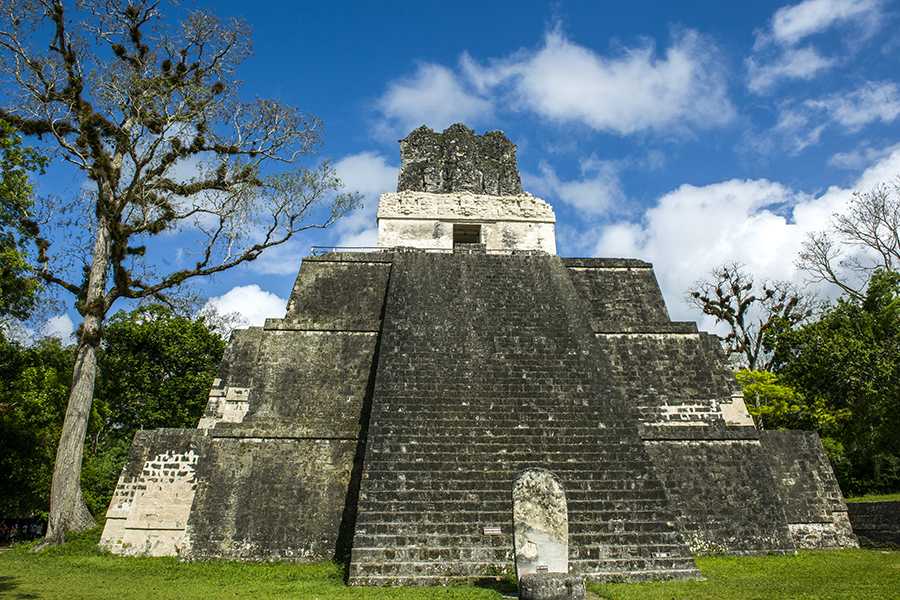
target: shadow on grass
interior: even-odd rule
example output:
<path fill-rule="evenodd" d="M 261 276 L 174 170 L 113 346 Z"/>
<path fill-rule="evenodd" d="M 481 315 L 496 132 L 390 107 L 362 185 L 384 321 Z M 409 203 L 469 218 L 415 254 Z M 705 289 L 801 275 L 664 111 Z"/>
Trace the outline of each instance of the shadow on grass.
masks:
<path fill-rule="evenodd" d="M 0 594 L 10 592 L 16 589 L 20 585 L 17 577 L 5 576 L 0 575 Z"/>

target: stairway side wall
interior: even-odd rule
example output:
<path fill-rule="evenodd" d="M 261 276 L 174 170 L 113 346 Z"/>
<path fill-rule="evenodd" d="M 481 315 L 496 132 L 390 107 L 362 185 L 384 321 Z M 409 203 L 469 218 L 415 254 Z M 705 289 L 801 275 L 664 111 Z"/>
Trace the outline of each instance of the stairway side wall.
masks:
<path fill-rule="evenodd" d="M 390 256 L 334 255 L 307 259 L 301 267 L 285 319 L 269 319 L 265 327 L 236 331 L 228 344 L 200 428 L 182 433 L 182 444 L 202 444 L 191 465 L 189 497 L 174 481 L 163 485 L 161 493 L 148 493 L 145 463 L 180 450 L 175 437 L 152 432 L 137 438 L 119 482 L 123 491 L 110 507 L 109 544 L 114 551 L 130 547 L 125 553 L 175 554 L 192 559 L 211 559 L 321 561 L 344 557 L 349 551 L 356 514 L 355 509 L 384 300 L 390 269 Z M 163 544 L 131 526 L 142 504 L 155 506 L 141 509 L 145 514 L 171 512 L 167 505 L 179 504 L 184 514 L 167 521 L 169 540 Z M 137 500 L 123 501 L 133 490 Z"/>
<path fill-rule="evenodd" d="M 794 551 L 794 544 L 766 458 L 734 377 L 714 336 L 698 331 L 693 324 L 671 322 L 650 263 L 624 259 L 564 259 L 576 288 L 589 308 L 597 344 L 642 424 L 642 437 L 648 453 L 674 507 L 692 550 L 739 554 Z"/>
<path fill-rule="evenodd" d="M 784 431 L 760 431 L 760 440 L 765 451 L 792 534 L 798 549 L 824 549 L 856 547 L 858 543 L 848 516 L 848 509 L 819 436 L 813 431 Z"/>

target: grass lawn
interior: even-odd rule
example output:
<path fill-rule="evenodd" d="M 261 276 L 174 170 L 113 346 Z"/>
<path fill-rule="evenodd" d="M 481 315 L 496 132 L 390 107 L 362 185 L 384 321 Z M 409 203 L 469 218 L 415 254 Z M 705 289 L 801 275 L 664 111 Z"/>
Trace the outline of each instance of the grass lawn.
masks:
<path fill-rule="evenodd" d="M 95 545 L 100 533 L 99 528 L 60 547 L 29 555 L 22 545 L 0 554 L 0 598 L 59 600 L 143 600 L 147 599 L 210 600 L 231 598 L 268 599 L 341 599 L 345 598 L 376 599 L 500 599 L 499 591 L 473 586 L 438 588 L 351 588 L 344 585 L 344 566 L 336 564 L 304 565 L 285 563 L 256 564 L 229 562 L 186 563 L 172 558 L 124 558 L 102 553 Z M 900 552 L 875 550 L 846 550 L 820 552 L 803 552 L 795 556 L 731 557 L 698 557 L 697 564 L 707 581 L 589 585 L 589 589 L 605 599 L 769 600 L 774 599 L 900 599 Z"/>
<path fill-rule="evenodd" d="M 746 557 L 697 557 L 696 562 L 707 581 L 667 582 L 639 584 L 618 584 L 590 585 L 589 589 L 610 600 L 638 599 L 643 600 L 770 600 L 774 599 L 869 600 L 897 600 L 900 596 L 900 552 L 863 549 L 850 549 L 834 551 L 806 551 L 793 555 Z"/>
<path fill-rule="evenodd" d="M 855 502 L 880 501 L 900 501 L 900 493 L 892 493 L 894 494 L 876 495 L 875 494 L 851 498 L 845 498 L 846 502 L 850 503 Z"/>

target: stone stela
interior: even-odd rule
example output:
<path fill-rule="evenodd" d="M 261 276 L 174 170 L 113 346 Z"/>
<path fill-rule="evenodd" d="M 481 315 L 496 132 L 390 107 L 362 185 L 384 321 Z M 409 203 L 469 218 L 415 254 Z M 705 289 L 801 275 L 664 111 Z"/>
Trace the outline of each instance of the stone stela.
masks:
<path fill-rule="evenodd" d="M 568 573 L 568 514 L 564 487 L 557 476 L 545 469 L 531 468 L 520 473 L 513 482 L 512 495 L 515 560 L 517 579 L 528 573 L 544 572 Z"/>

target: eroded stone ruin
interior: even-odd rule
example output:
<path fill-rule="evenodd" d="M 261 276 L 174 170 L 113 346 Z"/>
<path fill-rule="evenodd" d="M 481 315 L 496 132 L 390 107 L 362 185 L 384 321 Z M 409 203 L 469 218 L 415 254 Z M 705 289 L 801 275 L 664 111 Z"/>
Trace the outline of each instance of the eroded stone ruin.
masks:
<path fill-rule="evenodd" d="M 478 136 L 460 124 L 439 135 L 421 127 L 403 141 L 399 192 L 380 197 L 378 253 L 333 252 L 304 259 L 284 317 L 232 334 L 198 429 L 142 431 L 136 435 L 108 514 L 102 543 L 118 554 L 178 555 L 187 559 L 323 561 L 350 557 L 350 584 L 434 583 L 510 567 L 514 560 L 510 489 L 515 475 L 530 467 L 552 471 L 565 487 L 568 509 L 569 571 L 602 581 L 697 577 L 692 551 L 752 554 L 855 545 L 844 502 L 817 435 L 807 432 L 756 430 L 715 336 L 698 331 L 695 323 L 671 321 L 650 263 L 626 258 L 563 258 L 555 254 L 554 213 L 547 203 L 522 192 L 515 166 L 515 147 L 500 131 Z"/>

